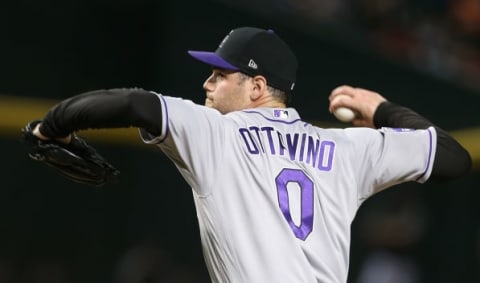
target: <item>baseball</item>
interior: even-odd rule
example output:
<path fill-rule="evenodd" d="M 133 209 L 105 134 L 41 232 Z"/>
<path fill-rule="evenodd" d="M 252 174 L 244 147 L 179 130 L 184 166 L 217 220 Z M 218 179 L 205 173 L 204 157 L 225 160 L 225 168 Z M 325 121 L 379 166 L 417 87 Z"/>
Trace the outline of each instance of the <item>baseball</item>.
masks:
<path fill-rule="evenodd" d="M 336 109 L 333 114 L 339 121 L 347 123 L 352 121 L 355 117 L 355 113 L 351 109 L 344 107 L 340 107 Z"/>

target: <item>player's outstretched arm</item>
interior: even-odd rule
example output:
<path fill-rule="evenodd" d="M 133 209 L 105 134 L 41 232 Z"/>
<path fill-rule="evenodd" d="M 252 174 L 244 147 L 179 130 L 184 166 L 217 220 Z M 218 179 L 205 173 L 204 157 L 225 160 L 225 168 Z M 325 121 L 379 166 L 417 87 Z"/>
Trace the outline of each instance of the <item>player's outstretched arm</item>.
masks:
<path fill-rule="evenodd" d="M 73 181 L 94 186 L 101 186 L 107 183 L 117 182 L 120 172 L 103 157 L 91 146 L 86 141 L 72 133 L 78 130 L 92 128 L 103 128 L 136 127 L 143 128 L 153 134 L 161 134 L 162 117 L 160 101 L 157 95 L 141 89 L 113 89 L 88 92 L 66 99 L 50 109 L 46 116 L 41 120 L 36 120 L 29 123 L 22 129 L 23 139 L 29 146 L 29 156 L 34 160 L 39 161 L 55 169 L 61 174 Z"/>
<path fill-rule="evenodd" d="M 136 88 L 123 88 L 121 89 L 112 89 L 91 91 L 71 97 L 62 101 L 50 109 L 34 133 L 40 138 L 54 138 L 67 141 L 70 134 L 78 130 L 87 129 L 114 128 L 136 127 L 143 128 L 153 134 L 161 134 L 162 116 L 160 102 L 157 95 L 145 90 Z"/>

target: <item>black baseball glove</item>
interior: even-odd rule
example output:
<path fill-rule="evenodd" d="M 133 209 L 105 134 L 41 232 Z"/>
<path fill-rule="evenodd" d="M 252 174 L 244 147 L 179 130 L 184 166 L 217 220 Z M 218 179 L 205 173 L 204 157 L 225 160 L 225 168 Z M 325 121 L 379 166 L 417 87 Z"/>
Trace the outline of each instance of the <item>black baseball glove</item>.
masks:
<path fill-rule="evenodd" d="M 29 157 L 34 160 L 39 161 L 55 169 L 61 174 L 71 180 L 80 183 L 91 185 L 96 187 L 101 186 L 107 183 L 114 183 L 118 181 L 120 171 L 115 168 L 100 155 L 97 152 L 93 147 L 87 144 L 85 140 L 73 134 L 70 144 L 61 143 L 54 140 L 41 140 L 32 133 L 36 125 L 42 121 L 36 120 L 26 125 L 22 130 L 23 139 L 28 145 L 30 149 Z"/>

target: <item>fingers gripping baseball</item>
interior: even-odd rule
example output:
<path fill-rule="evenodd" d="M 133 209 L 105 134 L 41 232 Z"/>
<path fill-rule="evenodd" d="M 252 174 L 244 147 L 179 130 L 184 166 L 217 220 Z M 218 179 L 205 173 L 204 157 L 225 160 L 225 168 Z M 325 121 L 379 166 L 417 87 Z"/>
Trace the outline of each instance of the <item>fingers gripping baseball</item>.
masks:
<path fill-rule="evenodd" d="M 347 85 L 343 85 L 336 88 L 332 91 L 329 97 L 330 102 L 329 111 L 337 115 L 341 111 L 346 112 L 342 109 L 352 109 L 354 116 L 349 122 L 356 126 L 362 126 L 374 128 L 373 117 L 376 110 L 379 104 L 386 100 L 383 96 L 376 92 L 360 88 L 355 88 Z"/>

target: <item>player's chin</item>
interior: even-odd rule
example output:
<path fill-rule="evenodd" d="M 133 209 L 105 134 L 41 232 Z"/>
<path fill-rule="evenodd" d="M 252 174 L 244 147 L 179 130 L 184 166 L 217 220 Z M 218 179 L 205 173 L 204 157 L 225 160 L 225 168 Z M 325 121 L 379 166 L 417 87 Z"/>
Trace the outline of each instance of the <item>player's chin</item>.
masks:
<path fill-rule="evenodd" d="M 212 108 L 213 108 L 213 102 L 212 100 L 207 98 L 206 100 L 205 98 L 205 106 Z"/>

